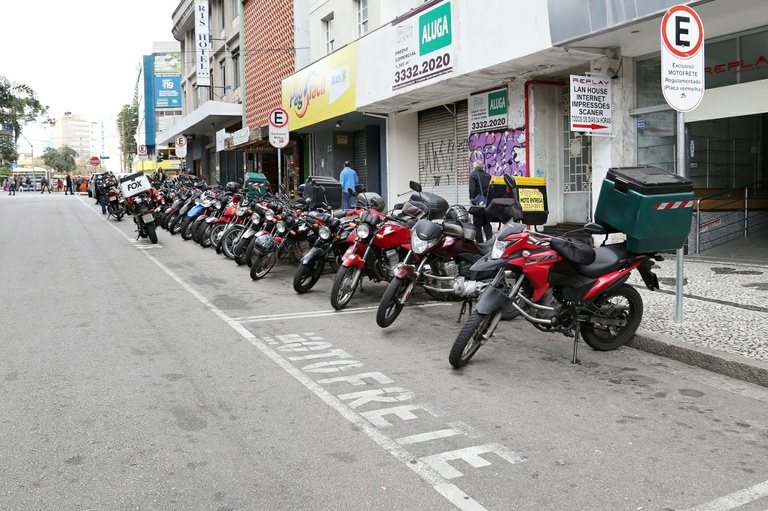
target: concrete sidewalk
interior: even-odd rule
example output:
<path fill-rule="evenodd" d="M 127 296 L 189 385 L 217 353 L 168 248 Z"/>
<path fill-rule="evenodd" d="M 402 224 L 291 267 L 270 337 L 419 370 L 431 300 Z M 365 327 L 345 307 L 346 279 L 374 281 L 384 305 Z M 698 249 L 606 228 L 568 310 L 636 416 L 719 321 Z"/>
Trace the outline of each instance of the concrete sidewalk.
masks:
<path fill-rule="evenodd" d="M 729 244 L 699 256 L 685 256 L 683 268 L 683 322 L 675 322 L 676 300 L 676 257 L 672 255 L 654 267 L 660 282 L 660 291 L 652 292 L 646 289 L 637 273 L 630 278 L 630 283 L 638 287 L 643 298 L 645 308 L 640 328 L 629 346 L 738 379 L 768 387 L 768 235 L 762 235 Z"/>

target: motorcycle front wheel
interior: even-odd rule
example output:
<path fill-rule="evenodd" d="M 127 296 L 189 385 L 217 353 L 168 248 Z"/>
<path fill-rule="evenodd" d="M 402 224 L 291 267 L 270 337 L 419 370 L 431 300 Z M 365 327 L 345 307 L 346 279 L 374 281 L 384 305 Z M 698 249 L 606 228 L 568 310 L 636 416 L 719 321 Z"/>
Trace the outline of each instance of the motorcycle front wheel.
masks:
<path fill-rule="evenodd" d="M 221 250 L 225 256 L 231 259 L 235 259 L 234 248 L 239 242 L 245 230 L 244 226 L 237 224 L 235 224 L 223 233 L 220 245 L 221 245 Z"/>
<path fill-rule="evenodd" d="M 253 251 L 257 254 L 252 263 L 250 275 L 253 280 L 257 280 L 262 278 L 267 275 L 277 262 L 277 252 L 276 250 L 266 255 L 261 254 L 256 251 Z"/>
<path fill-rule="evenodd" d="M 298 293 L 306 293 L 319 281 L 324 269 L 324 258 L 318 257 L 314 257 L 308 264 L 300 263 L 294 276 L 293 285 L 294 290 Z"/>
<path fill-rule="evenodd" d="M 178 234 L 181 230 L 184 222 L 188 216 L 179 214 L 173 220 L 169 222 L 169 230 L 172 235 Z"/>
<path fill-rule="evenodd" d="M 340 310 L 345 308 L 352 298 L 356 290 L 359 279 L 362 271 L 352 266 L 341 266 L 336 274 L 332 287 L 330 301 L 335 310 Z"/>
<path fill-rule="evenodd" d="M 636 289 L 629 285 L 623 285 L 601 296 L 585 311 L 589 316 L 588 322 L 580 324 L 580 331 L 586 344 L 598 351 L 607 351 L 616 349 L 630 340 L 637 330 L 641 322 L 643 311 L 642 298 Z"/>
<path fill-rule="evenodd" d="M 474 355 L 485 341 L 487 341 L 493 334 L 501 318 L 501 309 L 498 309 L 490 314 L 484 314 L 474 311 L 469 317 L 463 326 L 456 339 L 450 351 L 449 358 L 450 364 L 455 368 L 459 368 L 465 365 Z"/>
<path fill-rule="evenodd" d="M 186 217 L 183 222 L 179 231 L 181 235 L 184 240 L 190 240 L 192 237 L 192 232 L 193 224 L 195 217 Z"/>
<path fill-rule="evenodd" d="M 406 300 L 405 293 L 408 288 L 409 281 L 404 279 L 395 277 L 388 285 L 381 299 L 377 312 L 376 320 L 378 325 L 384 329 L 389 326 L 396 320 L 403 308 Z"/>
<path fill-rule="evenodd" d="M 218 224 L 214 224 L 209 226 L 207 233 L 208 234 L 204 233 L 205 238 L 201 239 L 201 244 L 205 247 L 213 246 L 220 247 L 221 236 L 227 225 L 228 224 L 222 223 Z M 220 249 L 216 251 L 220 254 Z"/>

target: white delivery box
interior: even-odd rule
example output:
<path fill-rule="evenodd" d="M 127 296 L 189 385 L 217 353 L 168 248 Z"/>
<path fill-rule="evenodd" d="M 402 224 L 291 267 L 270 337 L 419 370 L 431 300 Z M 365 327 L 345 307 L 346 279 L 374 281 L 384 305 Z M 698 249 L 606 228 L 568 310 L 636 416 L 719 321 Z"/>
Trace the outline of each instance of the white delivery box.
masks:
<path fill-rule="evenodd" d="M 120 189 L 122 194 L 125 198 L 134 196 L 142 192 L 145 192 L 151 189 L 151 183 L 145 174 L 141 172 L 137 172 L 126 176 L 120 179 Z"/>

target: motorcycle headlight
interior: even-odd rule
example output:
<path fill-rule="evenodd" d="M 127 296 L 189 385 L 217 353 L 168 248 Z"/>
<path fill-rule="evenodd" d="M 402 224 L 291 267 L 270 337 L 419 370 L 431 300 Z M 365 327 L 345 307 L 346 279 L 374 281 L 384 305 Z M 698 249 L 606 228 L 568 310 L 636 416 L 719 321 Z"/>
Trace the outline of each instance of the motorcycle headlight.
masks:
<path fill-rule="evenodd" d="M 414 253 L 418 254 L 422 254 L 437 243 L 440 238 L 425 240 L 420 239 L 415 231 L 411 231 L 411 247 Z"/>
<path fill-rule="evenodd" d="M 497 259 L 501 257 L 507 249 L 510 246 L 520 240 L 516 239 L 505 241 L 497 238 L 494 243 L 491 253 L 491 259 Z"/>
<path fill-rule="evenodd" d="M 320 238 L 324 240 L 328 240 L 331 239 L 332 235 L 331 229 L 326 225 L 322 225 L 318 230 L 318 234 Z"/>
<path fill-rule="evenodd" d="M 369 238 L 372 232 L 370 225 L 369 225 L 365 223 L 362 223 L 357 226 L 357 235 L 360 239 L 364 239 L 364 240 Z"/>
<path fill-rule="evenodd" d="M 287 226 L 285 222 L 281 220 L 274 225 L 278 233 L 285 234 L 287 231 Z"/>
<path fill-rule="evenodd" d="M 195 204 L 198 205 L 202 202 L 201 201 L 199 198 L 196 198 L 194 201 Z"/>
<path fill-rule="evenodd" d="M 216 200 L 214 204 L 215 208 L 217 209 L 221 209 L 223 205 L 221 200 Z"/>
<path fill-rule="evenodd" d="M 265 216 L 266 220 L 271 222 L 275 217 L 275 212 L 270 209 L 269 209 L 265 212 Z"/>
<path fill-rule="evenodd" d="M 261 223 L 261 218 L 259 214 L 254 212 L 251 217 L 252 223 L 255 225 L 257 225 Z"/>

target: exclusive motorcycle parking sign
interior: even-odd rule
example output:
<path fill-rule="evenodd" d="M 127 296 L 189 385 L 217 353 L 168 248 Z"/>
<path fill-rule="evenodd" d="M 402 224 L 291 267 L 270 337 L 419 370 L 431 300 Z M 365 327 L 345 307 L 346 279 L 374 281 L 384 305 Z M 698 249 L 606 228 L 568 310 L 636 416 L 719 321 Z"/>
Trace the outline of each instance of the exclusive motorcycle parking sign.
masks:
<path fill-rule="evenodd" d="M 694 10 L 684 5 L 678 5 L 669 9 L 663 17 L 661 25 L 661 81 L 663 96 L 671 107 L 680 112 L 688 112 L 697 107 L 703 98 L 705 85 L 704 80 L 704 33 L 702 21 Z"/>

